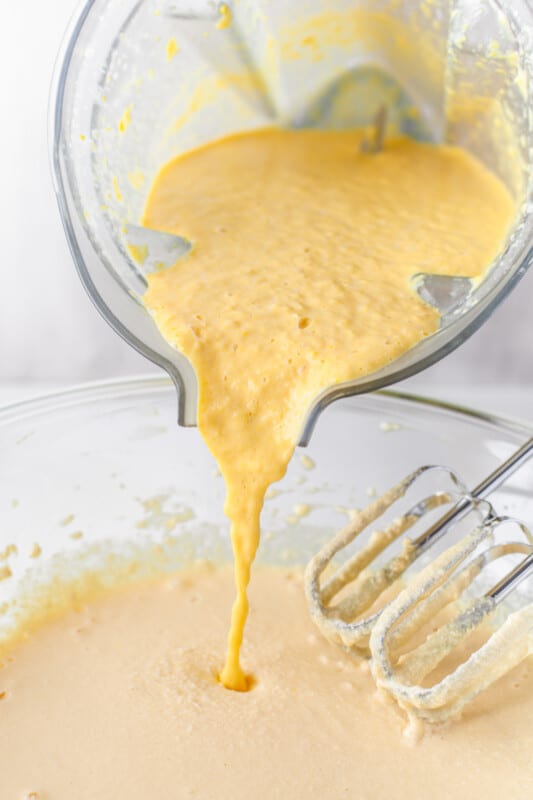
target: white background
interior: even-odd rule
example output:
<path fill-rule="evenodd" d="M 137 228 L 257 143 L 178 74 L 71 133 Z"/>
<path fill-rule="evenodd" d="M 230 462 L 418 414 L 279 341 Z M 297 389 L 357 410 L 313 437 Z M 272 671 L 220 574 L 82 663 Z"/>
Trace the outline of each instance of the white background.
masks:
<path fill-rule="evenodd" d="M 0 403 L 13 397 L 12 388 L 17 385 L 17 397 L 54 385 L 157 370 L 113 334 L 92 306 L 78 280 L 63 235 L 51 184 L 48 155 L 47 128 L 48 91 L 56 54 L 67 22 L 78 6 L 77 0 L 29 0 L 13 3 L 1 0 L 6 12 L 0 31 L 0 73 L 3 77 L 0 123 L 0 251 L 2 259 L 2 284 L 0 292 Z M 486 408 L 515 412 L 533 419 L 533 268 L 506 302 L 471 340 L 449 357 L 402 387 L 479 404 Z"/>

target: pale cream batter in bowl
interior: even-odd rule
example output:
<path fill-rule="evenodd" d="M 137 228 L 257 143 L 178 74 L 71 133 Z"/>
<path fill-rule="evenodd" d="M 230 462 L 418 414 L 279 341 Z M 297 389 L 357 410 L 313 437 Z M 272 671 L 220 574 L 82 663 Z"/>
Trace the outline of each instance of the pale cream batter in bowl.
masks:
<path fill-rule="evenodd" d="M 469 708 L 461 722 L 431 730 L 415 745 L 403 736 L 405 721 L 394 706 L 382 704 L 375 696 L 371 680 L 364 667 L 322 641 L 309 620 L 299 570 L 324 540 L 345 523 L 350 513 L 423 462 L 449 464 L 472 485 L 532 433 L 525 426 L 398 395 L 376 395 L 340 402 L 321 417 L 309 450 L 295 453 L 285 478 L 270 491 L 262 516 L 262 541 L 250 592 L 251 612 L 241 660 L 253 683 L 248 693 L 229 692 L 218 683 L 233 592 L 230 543 L 223 508 L 223 481 L 198 433 L 175 426 L 175 395 L 170 381 L 151 379 L 98 385 L 7 409 L 0 418 L 1 478 L 1 571 L 0 768 L 2 796 L 43 800 L 182 797 L 322 797 L 406 798 L 430 793 L 436 798 L 524 798 L 533 790 L 532 666 L 527 662 Z M 495 499 L 498 506 L 532 524 L 531 467 L 524 468 Z"/>

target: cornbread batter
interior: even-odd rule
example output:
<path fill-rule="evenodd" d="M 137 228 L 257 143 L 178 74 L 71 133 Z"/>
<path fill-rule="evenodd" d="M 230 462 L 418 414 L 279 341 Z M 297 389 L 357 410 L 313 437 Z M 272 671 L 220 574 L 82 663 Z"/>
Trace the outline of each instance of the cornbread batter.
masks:
<path fill-rule="evenodd" d="M 251 586 L 251 622 L 243 653 L 257 674 L 257 683 L 248 694 L 225 691 L 216 680 L 227 626 L 227 607 L 234 591 L 231 568 L 201 566 L 153 583 L 142 583 L 91 598 L 23 637 L 0 653 L 0 798 L 10 800 L 180 800 L 187 798 L 247 800 L 302 798 L 381 800 L 470 798 L 474 800 L 523 800 L 533 795 L 533 709 L 532 664 L 524 663 L 469 707 L 460 724 L 431 732 L 415 747 L 400 735 L 403 724 L 394 707 L 377 701 L 371 676 L 318 633 L 309 618 L 299 574 L 258 565 Z"/>
<path fill-rule="evenodd" d="M 360 134 L 352 132 L 271 130 L 224 139 L 174 160 L 160 171 L 150 194 L 143 221 L 147 227 L 183 235 L 194 243 L 192 252 L 169 269 L 150 276 L 145 301 L 163 335 L 192 361 L 199 382 L 199 427 L 218 463 L 227 485 L 226 511 L 231 521 L 237 585 L 227 660 L 220 679 L 228 688 L 247 690 L 249 682 L 238 659 L 248 607 L 246 592 L 260 531 L 259 518 L 266 488 L 284 475 L 306 412 L 320 391 L 331 385 L 366 375 L 393 360 L 439 327 L 438 312 L 421 301 L 409 284 L 411 276 L 421 272 L 480 277 L 500 249 L 515 209 L 503 185 L 478 162 L 461 150 L 401 140 L 389 142 L 380 154 L 363 153 Z"/>

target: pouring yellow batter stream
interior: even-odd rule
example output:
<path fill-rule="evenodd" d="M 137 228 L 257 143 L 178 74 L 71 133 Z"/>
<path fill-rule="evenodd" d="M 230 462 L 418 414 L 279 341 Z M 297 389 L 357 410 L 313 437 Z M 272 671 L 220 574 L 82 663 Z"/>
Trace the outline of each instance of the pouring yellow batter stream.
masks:
<path fill-rule="evenodd" d="M 400 140 L 389 142 L 381 154 L 362 153 L 360 135 L 352 132 L 269 130 L 221 140 L 174 160 L 162 169 L 151 191 L 143 220 L 145 226 L 185 236 L 195 244 L 192 252 L 169 269 L 151 276 L 145 302 L 164 336 L 192 361 L 199 381 L 199 429 L 219 464 L 227 486 L 226 512 L 231 521 L 237 587 L 226 663 L 220 677 L 226 687 L 245 691 L 250 683 L 238 659 L 248 610 L 247 588 L 260 534 L 260 513 L 267 487 L 284 475 L 307 410 L 321 389 L 365 375 L 392 361 L 438 327 L 438 313 L 420 300 L 410 285 L 410 277 L 420 272 L 481 277 L 502 244 L 513 215 L 513 204 L 502 184 L 478 162 L 459 149 Z"/>

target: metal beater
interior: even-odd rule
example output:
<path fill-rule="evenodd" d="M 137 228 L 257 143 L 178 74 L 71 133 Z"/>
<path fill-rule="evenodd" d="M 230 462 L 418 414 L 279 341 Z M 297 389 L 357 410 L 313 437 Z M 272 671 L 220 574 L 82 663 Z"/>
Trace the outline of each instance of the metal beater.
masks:
<path fill-rule="evenodd" d="M 388 693 L 410 714 L 431 722 L 443 721 L 458 714 L 463 706 L 533 651 L 533 601 L 522 601 L 514 590 L 527 576 L 533 577 L 533 535 L 523 522 L 498 514 L 486 498 L 533 455 L 533 437 L 470 492 L 452 470 L 436 466 L 422 466 L 364 509 L 309 562 L 305 575 L 305 590 L 312 618 L 327 638 L 354 654 L 370 658 L 372 672 L 378 687 Z M 451 488 L 432 492 L 372 535 L 365 544 L 324 580 L 320 580 L 334 558 L 409 492 L 420 487 L 427 476 L 448 478 Z M 491 635 L 455 668 L 431 682 L 427 680 L 474 632 L 481 632 L 489 621 Z M 393 543 L 442 504 L 453 504 L 447 513 L 414 538 L 404 536 L 397 553 L 373 570 L 372 563 Z M 458 524 L 466 527 L 469 532 L 412 576 L 404 575 L 410 566 Z M 481 596 L 469 595 L 473 582 L 485 571 L 490 581 L 498 559 L 515 556 L 515 564 Z M 513 591 L 517 606 L 506 616 L 501 604 Z M 519 537 L 497 542 L 496 535 L 512 527 Z M 445 610 L 448 616 L 441 623 L 436 616 Z M 423 636 L 424 626 L 439 624 Z"/>

